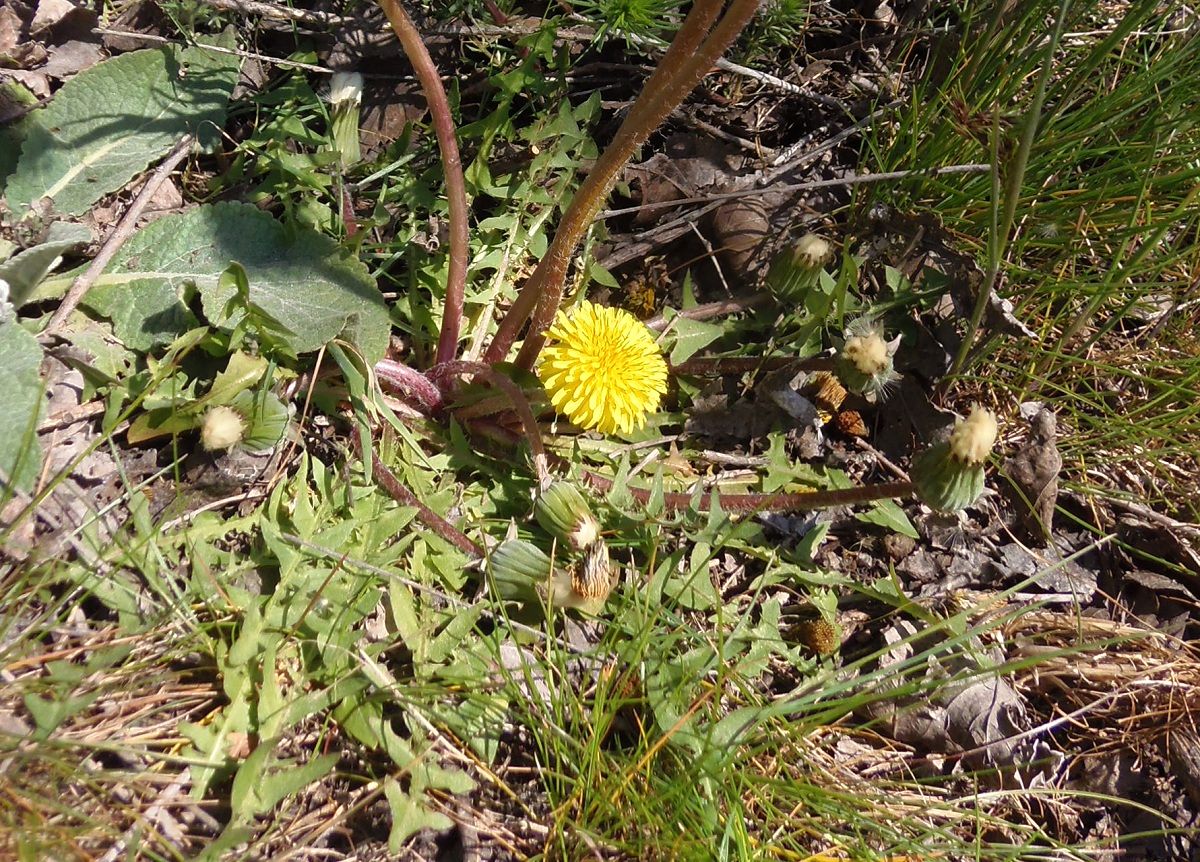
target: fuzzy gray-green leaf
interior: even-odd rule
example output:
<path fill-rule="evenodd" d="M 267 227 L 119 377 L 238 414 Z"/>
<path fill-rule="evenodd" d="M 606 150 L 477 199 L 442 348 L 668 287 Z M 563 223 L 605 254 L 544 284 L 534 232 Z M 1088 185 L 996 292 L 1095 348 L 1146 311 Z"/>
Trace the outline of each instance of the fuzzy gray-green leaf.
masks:
<path fill-rule="evenodd" d="M 0 278 L 8 283 L 10 291 L 10 300 L 17 309 L 26 301 L 34 289 L 55 265 L 63 253 L 91 240 L 91 234 L 85 226 L 62 222 L 54 224 L 44 242 L 22 251 L 0 264 Z"/>
<path fill-rule="evenodd" d="M 153 222 L 128 241 L 86 298 L 85 306 L 111 319 L 117 336 L 129 348 L 145 350 L 168 342 L 195 322 L 185 300 L 189 290 L 198 289 L 208 321 L 224 326 L 233 322 L 224 320 L 226 306 L 236 293 L 234 287 L 220 285 L 220 277 L 234 260 L 245 269 L 249 287 L 248 300 L 287 330 L 276 335 L 296 354 L 314 351 L 339 336 L 355 343 L 371 364 L 384 354 L 390 330 L 387 308 L 364 265 L 331 240 L 306 228 L 289 228 L 265 212 L 246 205 L 226 203 L 200 207 Z"/>
<path fill-rule="evenodd" d="M 47 107 L 31 113 L 26 119 L 21 157 L 6 189 L 9 207 L 20 214 L 44 197 L 52 198 L 54 211 L 70 215 L 80 215 L 103 196 L 121 188 L 148 165 L 166 153 L 183 135 L 222 127 L 228 101 L 241 68 L 239 57 L 207 50 L 203 45 L 182 50 L 173 46 L 136 51 L 107 60 L 67 82 Z M 230 37 L 222 47 L 232 47 Z"/>
<path fill-rule="evenodd" d="M 41 449 L 36 438 L 36 428 L 43 399 L 43 385 L 39 375 L 42 351 L 35 337 L 13 321 L 0 324 L 0 382 L 0 401 L 5 407 L 0 413 L 0 497 L 7 483 L 24 490 L 31 489 L 41 467 Z"/>

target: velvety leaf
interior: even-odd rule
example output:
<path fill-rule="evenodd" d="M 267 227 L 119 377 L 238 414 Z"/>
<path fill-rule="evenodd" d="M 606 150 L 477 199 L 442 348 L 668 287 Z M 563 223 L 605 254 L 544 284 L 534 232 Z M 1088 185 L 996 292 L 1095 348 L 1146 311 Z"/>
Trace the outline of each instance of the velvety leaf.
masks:
<path fill-rule="evenodd" d="M 0 490 L 7 483 L 26 491 L 31 490 L 41 467 L 42 453 L 36 437 L 36 427 L 41 414 L 44 388 L 39 373 L 43 353 L 35 337 L 14 321 L 0 324 L 0 400 L 4 407 L 0 414 Z"/>
<path fill-rule="evenodd" d="M 11 210 L 21 214 L 43 197 L 52 198 L 54 211 L 70 215 L 82 214 L 98 199 L 118 189 L 166 152 L 184 135 L 223 127 L 228 100 L 239 75 L 240 58 L 199 46 L 182 49 L 172 46 L 131 52 L 110 59 L 74 77 L 56 95 L 49 105 L 27 116 L 21 157 L 5 191 Z M 223 40 L 223 47 L 233 47 L 231 35 Z"/>
<path fill-rule="evenodd" d="M 9 299 L 17 309 L 26 302 L 33 290 L 57 263 L 63 253 L 91 240 L 91 234 L 85 226 L 61 222 L 52 225 L 45 242 L 22 251 L 0 264 L 0 278 L 9 284 Z"/>
<path fill-rule="evenodd" d="M 186 303 L 190 290 L 198 290 L 206 317 L 220 326 L 233 326 L 238 321 L 225 318 L 227 306 L 238 294 L 235 286 L 221 277 L 235 260 L 245 270 L 250 304 L 281 325 L 272 335 L 297 354 L 314 351 L 338 336 L 356 343 L 366 359 L 372 363 L 383 355 L 389 337 L 390 325 L 387 309 L 365 266 L 330 239 L 306 228 L 290 229 L 266 213 L 247 205 L 227 203 L 200 207 L 153 222 L 129 240 L 89 294 L 84 304 L 112 321 L 117 335 L 130 348 L 146 350 L 169 341 L 196 322 Z"/>

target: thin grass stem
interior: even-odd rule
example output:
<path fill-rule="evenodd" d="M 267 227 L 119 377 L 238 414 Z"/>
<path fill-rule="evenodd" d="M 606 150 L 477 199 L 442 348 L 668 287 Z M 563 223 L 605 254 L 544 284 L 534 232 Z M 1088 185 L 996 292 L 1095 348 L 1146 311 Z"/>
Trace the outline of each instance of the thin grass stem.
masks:
<path fill-rule="evenodd" d="M 955 376 L 961 371 L 974 342 L 997 282 L 1015 217 L 1034 139 L 1040 124 L 1049 79 L 1054 66 L 1053 59 L 1065 27 L 1070 0 L 1061 0 L 1056 18 L 1053 32 L 1047 44 L 1045 58 L 1038 76 L 1033 101 L 1026 115 L 1017 150 L 1008 166 L 1005 186 L 1004 209 L 999 221 L 993 225 L 993 237 L 989 245 L 988 268 L 979 290 L 969 323 L 950 370 L 950 376 Z M 998 128 L 992 137 L 999 134 Z"/>

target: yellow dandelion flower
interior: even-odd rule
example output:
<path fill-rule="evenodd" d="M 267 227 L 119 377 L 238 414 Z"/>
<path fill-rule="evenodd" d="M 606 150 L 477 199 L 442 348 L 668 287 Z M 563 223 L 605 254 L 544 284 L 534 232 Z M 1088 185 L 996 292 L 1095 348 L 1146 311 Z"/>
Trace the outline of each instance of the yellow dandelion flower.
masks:
<path fill-rule="evenodd" d="M 542 352 L 538 374 L 556 410 L 581 427 L 606 433 L 633 431 L 643 424 L 648 413 L 655 411 L 667 389 L 667 366 L 649 329 L 627 311 L 598 305 L 585 301 L 568 313 L 560 311 L 555 323 L 546 332 L 548 343 Z"/>

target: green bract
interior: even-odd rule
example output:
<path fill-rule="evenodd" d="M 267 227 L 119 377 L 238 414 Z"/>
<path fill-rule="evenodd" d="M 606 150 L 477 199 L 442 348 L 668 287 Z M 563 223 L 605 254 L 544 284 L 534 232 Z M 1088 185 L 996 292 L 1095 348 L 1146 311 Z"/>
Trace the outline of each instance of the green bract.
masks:
<path fill-rule="evenodd" d="M 956 512 L 971 506 L 981 495 L 984 489 L 984 469 L 982 464 L 968 464 L 953 457 L 950 442 L 942 442 L 927 449 L 914 459 L 910 475 L 921 500 L 935 510 L 946 512 Z"/>
<path fill-rule="evenodd" d="M 565 481 L 555 481 L 544 491 L 539 494 L 534 505 L 534 516 L 538 523 L 549 533 L 575 551 L 580 551 L 594 544 L 599 538 L 600 526 L 583 495 L 573 483 Z"/>
<path fill-rule="evenodd" d="M 802 301 L 808 292 L 817 285 L 824 263 L 831 257 L 832 248 L 827 241 L 813 234 L 806 234 L 791 247 L 779 253 L 772 262 L 767 278 L 768 289 L 779 299 L 790 301 Z"/>

